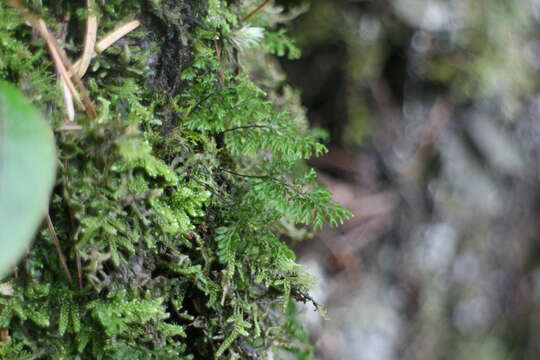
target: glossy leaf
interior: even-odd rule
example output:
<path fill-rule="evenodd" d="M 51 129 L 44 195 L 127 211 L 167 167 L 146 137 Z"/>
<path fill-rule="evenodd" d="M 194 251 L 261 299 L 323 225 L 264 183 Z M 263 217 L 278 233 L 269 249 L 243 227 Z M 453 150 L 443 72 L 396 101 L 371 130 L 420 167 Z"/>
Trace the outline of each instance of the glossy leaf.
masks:
<path fill-rule="evenodd" d="M 8 83 L 0 81 L 0 278 L 7 274 L 19 259 L 29 245 L 46 212 L 51 191 L 54 183 L 55 173 L 55 145 L 51 130 L 38 111 L 23 95 L 17 88 Z"/>

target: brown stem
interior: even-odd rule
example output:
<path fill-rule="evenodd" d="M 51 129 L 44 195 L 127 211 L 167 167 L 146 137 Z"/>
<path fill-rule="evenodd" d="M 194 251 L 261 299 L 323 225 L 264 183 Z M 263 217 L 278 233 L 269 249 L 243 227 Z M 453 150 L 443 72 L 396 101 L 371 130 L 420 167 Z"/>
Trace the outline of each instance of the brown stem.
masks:
<path fill-rule="evenodd" d="M 220 168 L 219 170 L 229 173 L 236 176 L 244 177 L 248 178 L 265 179 L 271 179 L 271 177 L 267 175 L 252 175 L 237 173 L 228 169 Z"/>
<path fill-rule="evenodd" d="M 0 328 L 0 343 L 6 343 L 10 340 L 9 331 L 7 328 Z"/>
<path fill-rule="evenodd" d="M 66 67 L 70 69 L 72 68 L 72 64 L 59 45 L 54 36 L 51 35 L 46 26 L 43 20 L 32 13 L 24 6 L 20 0 L 6 0 L 6 3 L 10 6 L 20 11 L 21 14 L 41 36 L 46 41 L 56 66 L 58 66 L 63 79 L 64 79 L 75 97 L 77 97 L 78 93 L 71 82 Z M 88 91 L 77 74 L 72 74 L 73 79 L 77 85 L 81 93 L 85 109 L 89 117 L 93 119 L 97 117 L 95 108 L 89 96 Z"/>
<path fill-rule="evenodd" d="M 219 79 L 220 85 L 222 89 L 225 88 L 225 82 L 224 73 L 221 64 L 221 49 L 217 41 L 215 39 L 214 44 L 215 46 L 218 63 L 219 65 L 220 63 L 219 75 Z"/>
<path fill-rule="evenodd" d="M 80 255 L 78 250 L 75 250 L 76 260 L 77 272 L 79 289 L 82 290 L 83 286 L 82 279 L 82 268 Z"/>
<path fill-rule="evenodd" d="M 48 212 L 47 211 L 46 219 L 48 230 L 53 240 L 57 254 L 58 254 L 60 262 L 63 268 L 69 283 L 72 284 L 73 280 L 67 266 L 66 260 L 62 252 L 60 245 L 59 240 L 55 231 L 52 221 Z"/>
<path fill-rule="evenodd" d="M 261 128 L 271 130 L 275 130 L 272 126 L 264 125 L 247 125 L 243 126 L 239 126 L 227 129 L 221 132 L 221 134 L 224 134 L 228 132 L 237 130 L 255 128 Z"/>
<path fill-rule="evenodd" d="M 258 8 L 256 8 L 243 18 L 242 21 L 244 21 L 244 22 L 248 20 L 263 8 L 271 1 L 269 0 L 264 0 L 261 4 L 256 7 Z"/>

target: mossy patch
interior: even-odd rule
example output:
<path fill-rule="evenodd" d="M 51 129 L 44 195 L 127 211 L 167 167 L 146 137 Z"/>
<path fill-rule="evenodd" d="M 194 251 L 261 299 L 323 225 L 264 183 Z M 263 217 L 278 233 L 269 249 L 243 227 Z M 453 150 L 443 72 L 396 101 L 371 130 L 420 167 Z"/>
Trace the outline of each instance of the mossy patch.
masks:
<path fill-rule="evenodd" d="M 109 1 L 96 3 L 101 27 L 97 37 L 135 16 L 143 25 L 94 59 L 84 79 L 99 115 L 94 120 L 78 111 L 76 121 L 82 129 L 70 131 L 60 128 L 65 119 L 62 95 L 42 40 L 38 42 L 16 12 L 0 4 L 0 77 L 18 84 L 49 119 L 56 132 L 60 169 L 49 211 L 69 270 L 69 277 L 60 264 L 51 232 L 43 228 L 27 255 L 4 284 L 14 289 L 12 295 L 0 296 L 0 328 L 6 329 L 11 338 L 0 346 L 0 355 L 7 359 L 207 359 L 213 358 L 258 359 L 287 348 L 307 359 L 311 351 L 293 318 L 290 301 L 306 299 L 310 278 L 301 271 L 285 241 L 291 234 L 291 225 L 308 227 L 339 222 L 350 213 L 331 202 L 329 193 L 317 186 L 315 173 L 302 165 L 302 160 L 325 152 L 319 133 L 309 130 L 301 118 L 291 117 L 291 111 L 298 112 L 299 105 L 289 98 L 275 104 L 283 84 L 263 85 L 250 80 L 250 66 L 238 67 L 237 57 L 239 50 L 230 39 L 242 26 L 240 18 L 253 1 L 237 2 L 233 5 L 220 0 L 203 1 L 158 1 L 139 2 Z M 79 54 L 86 13 L 67 1 L 52 6 L 34 4 L 33 10 L 43 16 L 55 32 L 68 9 L 72 13 L 65 42 L 66 52 L 75 59 Z M 266 27 L 266 37 L 249 42 L 248 52 L 295 53 L 294 43 L 274 23 L 263 20 L 275 13 L 263 11 L 253 19 Z"/>

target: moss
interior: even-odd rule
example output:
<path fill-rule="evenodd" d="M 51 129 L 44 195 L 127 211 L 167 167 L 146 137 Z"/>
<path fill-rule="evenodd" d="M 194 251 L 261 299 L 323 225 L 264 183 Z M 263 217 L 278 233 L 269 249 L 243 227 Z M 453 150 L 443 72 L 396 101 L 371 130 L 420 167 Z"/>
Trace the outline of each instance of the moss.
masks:
<path fill-rule="evenodd" d="M 317 186 L 314 172 L 305 169 L 302 160 L 326 151 L 318 141 L 320 134 L 308 129 L 302 116 L 292 117 L 300 112 L 296 96 L 284 97 L 282 81 L 253 82 L 249 75 L 257 68 L 247 63 L 240 69 L 237 59 L 239 50 L 230 39 L 241 26 L 239 18 L 253 2 L 249 1 L 227 5 L 226 1 L 158 1 L 141 2 L 97 1 L 100 29 L 97 37 L 135 16 L 143 25 L 93 60 L 84 80 L 99 116 L 93 120 L 78 111 L 76 121 L 83 129 L 72 131 L 61 130 L 64 114 L 61 91 L 57 88 L 54 70 L 41 41 L 36 41 L 17 13 L 0 4 L 0 77 L 18 84 L 44 113 L 56 130 L 60 169 L 49 210 L 70 274 L 62 270 L 51 231 L 41 229 L 32 248 L 5 283 L 13 289 L 13 295 L 0 297 L 0 328 L 8 329 L 10 340 L 0 345 L 0 357 L 8 359 L 158 359 L 261 358 L 271 352 L 276 356 L 285 348 L 307 359 L 311 351 L 294 318 L 294 312 L 286 310 L 292 300 L 308 300 L 309 277 L 295 264 L 294 255 L 284 241 L 301 226 L 308 227 L 340 222 L 349 213 L 331 202 L 329 193 Z M 47 20 L 53 30 L 68 10 L 75 14 L 69 24 L 66 51 L 74 58 L 81 52 L 81 33 L 87 13 L 68 1 L 51 4 L 32 3 L 32 8 Z M 267 28 L 266 38 L 250 42 L 244 51 L 298 54 L 294 44 L 283 31 Z M 264 24 L 276 24 L 264 19 L 273 13 L 262 12 L 253 18 Z"/>

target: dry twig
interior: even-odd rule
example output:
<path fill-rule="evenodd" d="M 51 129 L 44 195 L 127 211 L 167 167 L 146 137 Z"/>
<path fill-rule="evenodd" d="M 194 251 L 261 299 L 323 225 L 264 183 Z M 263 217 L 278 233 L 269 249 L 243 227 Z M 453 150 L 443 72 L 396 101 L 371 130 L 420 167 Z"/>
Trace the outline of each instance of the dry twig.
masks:
<path fill-rule="evenodd" d="M 75 70 L 79 77 L 82 77 L 88 68 L 95 47 L 97 32 L 97 17 L 95 14 L 95 6 L 94 0 L 87 0 L 87 9 L 89 13 L 87 20 L 86 32 L 83 51 L 83 55 L 81 56 L 81 60 Z M 72 97 L 64 80 L 60 79 L 61 85 L 64 91 L 64 98 L 66 105 L 67 115 L 68 119 L 67 123 L 63 124 L 61 128 L 65 129 L 68 127 L 73 128 L 75 116 L 75 112 Z M 66 31 L 64 31 L 64 36 L 65 38 Z"/>
<path fill-rule="evenodd" d="M 90 62 L 94 55 L 94 51 L 96 43 L 97 31 L 98 24 L 97 23 L 97 17 L 95 13 L 95 0 L 87 0 L 87 9 L 89 13 L 87 20 L 86 29 L 83 52 L 81 57 L 78 62 L 74 65 L 75 69 L 74 71 L 82 78 L 86 72 L 90 63 Z"/>
<path fill-rule="evenodd" d="M 82 268 L 80 255 L 78 249 L 76 249 L 75 253 L 76 257 L 76 261 L 77 271 L 78 281 L 79 289 L 81 289 L 83 288 L 82 277 Z"/>
<path fill-rule="evenodd" d="M 0 343 L 7 343 L 10 339 L 9 330 L 6 328 L 0 328 Z"/>
<path fill-rule="evenodd" d="M 74 100 L 78 103 L 81 108 L 84 108 L 83 102 L 82 102 L 79 94 L 69 76 L 62 60 L 60 53 L 60 49 L 58 45 L 50 33 L 45 23 L 42 19 L 38 19 L 35 23 L 35 28 L 46 41 L 49 48 L 50 53 L 57 71 L 60 75 L 65 84 L 71 93 Z"/>
<path fill-rule="evenodd" d="M 140 20 L 132 20 L 118 27 L 109 33 L 97 43 L 96 48 L 96 53 L 100 53 L 109 47 L 114 43 L 135 29 L 140 25 Z"/>
<path fill-rule="evenodd" d="M 267 5 L 270 1 L 271 0 L 264 0 L 261 4 L 256 7 L 258 8 L 256 8 L 243 18 L 242 21 L 246 21 L 250 19 L 253 16 Z"/>
<path fill-rule="evenodd" d="M 82 129 L 82 126 L 74 122 L 66 121 L 68 122 L 63 123 L 63 124 L 55 130 L 59 131 L 77 131 Z"/>
<path fill-rule="evenodd" d="M 222 89 L 225 88 L 225 79 L 223 70 L 221 66 L 221 49 L 217 41 L 215 39 L 214 42 L 216 53 L 217 58 L 220 65 L 219 74 L 219 80 L 220 86 Z"/>
<path fill-rule="evenodd" d="M 74 124 L 75 116 L 75 109 L 73 100 L 73 96 L 71 92 L 65 82 L 57 71 L 58 83 L 62 89 L 63 93 L 64 102 L 66 107 L 67 117 L 66 124 Z M 65 43 L 67 35 L 68 30 L 68 26 L 71 16 L 68 12 L 64 17 L 55 36 L 61 43 Z"/>
<path fill-rule="evenodd" d="M 97 43 L 92 51 L 90 56 L 88 60 L 89 61 L 105 50 L 121 38 L 128 34 L 130 32 L 137 28 L 140 24 L 140 20 L 133 20 L 121 25 L 106 35 L 99 41 Z M 73 66 L 74 71 L 71 73 L 76 72 L 82 77 L 86 73 L 87 68 L 82 72 L 80 71 L 81 69 L 83 59 L 82 57 L 76 61 Z"/>
<path fill-rule="evenodd" d="M 66 106 L 67 118 L 67 124 L 73 124 L 75 119 L 75 111 L 72 94 L 70 90 L 63 78 L 59 78 L 59 82 L 61 87 L 62 87 L 65 106 Z"/>
<path fill-rule="evenodd" d="M 46 42 L 48 46 L 56 68 L 61 75 L 76 101 L 84 107 L 89 117 L 94 118 L 97 116 L 92 102 L 86 88 L 77 74 L 72 75 L 73 79 L 77 85 L 82 96 L 80 96 L 68 75 L 66 67 L 72 68 L 71 62 L 64 53 L 55 39 L 48 30 L 44 21 L 32 13 L 22 4 L 20 0 L 6 0 L 8 5 L 18 10 L 26 20 L 41 36 Z"/>
<path fill-rule="evenodd" d="M 53 242 L 61 264 L 65 273 L 69 283 L 72 284 L 73 280 L 69 271 L 65 257 L 62 252 L 60 245 L 59 240 L 55 231 L 52 221 L 48 212 L 47 211 L 46 219 L 48 230 L 53 240 Z"/>

